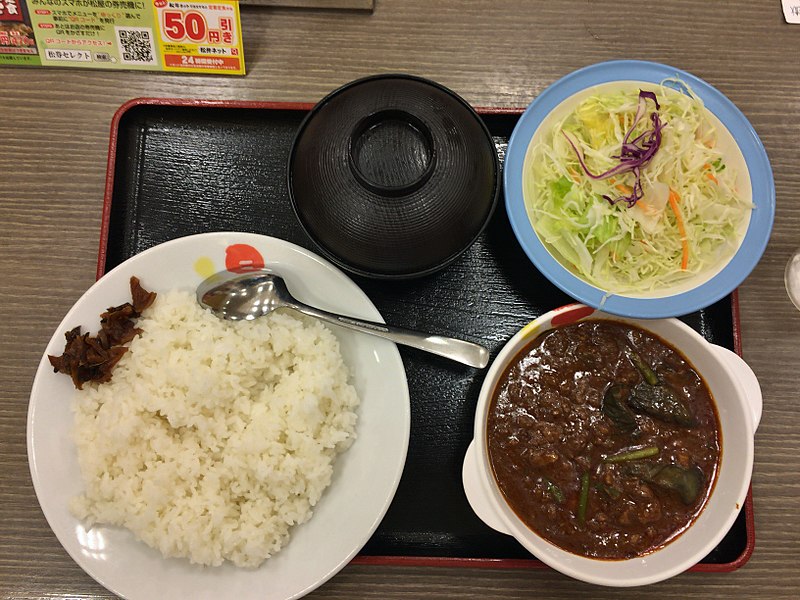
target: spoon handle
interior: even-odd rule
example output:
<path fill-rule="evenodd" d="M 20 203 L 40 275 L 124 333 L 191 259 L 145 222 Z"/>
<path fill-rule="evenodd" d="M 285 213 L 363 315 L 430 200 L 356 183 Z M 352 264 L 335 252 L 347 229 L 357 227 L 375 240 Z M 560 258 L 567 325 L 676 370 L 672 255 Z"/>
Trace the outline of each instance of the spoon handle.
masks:
<path fill-rule="evenodd" d="M 448 337 L 427 334 L 389 325 L 338 315 L 297 302 L 286 306 L 304 314 L 349 329 L 377 336 L 393 342 L 426 351 L 477 368 L 483 368 L 489 363 L 489 351 L 482 346 L 470 342 Z"/>

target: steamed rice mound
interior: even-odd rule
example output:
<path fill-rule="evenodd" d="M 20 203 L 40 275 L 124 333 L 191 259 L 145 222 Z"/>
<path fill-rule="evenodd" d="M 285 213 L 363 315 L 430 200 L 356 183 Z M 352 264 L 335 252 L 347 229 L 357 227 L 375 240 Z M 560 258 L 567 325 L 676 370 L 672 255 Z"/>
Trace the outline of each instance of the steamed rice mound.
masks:
<path fill-rule="evenodd" d="M 93 384 L 76 393 L 73 403 L 75 418 L 74 436 L 86 491 L 71 502 L 72 513 L 85 522 L 121 525 L 167 557 L 188 557 L 193 564 L 220 565 L 226 558 L 238 566 L 255 567 L 286 544 L 293 526 L 307 521 L 332 477 L 334 459 L 355 439 L 357 397 L 334 335 L 320 323 L 278 312 L 252 322 L 226 323 L 202 309 L 188 292 L 163 293 L 137 323 L 145 333 L 132 341 L 108 384 Z"/>

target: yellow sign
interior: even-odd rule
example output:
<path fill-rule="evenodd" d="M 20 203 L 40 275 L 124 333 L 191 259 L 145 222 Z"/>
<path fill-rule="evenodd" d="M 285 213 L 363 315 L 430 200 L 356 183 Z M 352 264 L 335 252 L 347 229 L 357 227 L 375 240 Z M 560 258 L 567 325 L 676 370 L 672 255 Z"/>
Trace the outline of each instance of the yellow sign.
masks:
<path fill-rule="evenodd" d="M 245 71 L 238 1 L 231 0 L 0 0 L 0 64 L 8 64 L 229 74 L 242 75 Z"/>
<path fill-rule="evenodd" d="M 154 8 L 160 34 L 159 44 L 164 70 L 203 73 L 221 73 L 244 74 L 244 65 L 238 0 L 197 1 L 167 0 L 154 0 Z"/>

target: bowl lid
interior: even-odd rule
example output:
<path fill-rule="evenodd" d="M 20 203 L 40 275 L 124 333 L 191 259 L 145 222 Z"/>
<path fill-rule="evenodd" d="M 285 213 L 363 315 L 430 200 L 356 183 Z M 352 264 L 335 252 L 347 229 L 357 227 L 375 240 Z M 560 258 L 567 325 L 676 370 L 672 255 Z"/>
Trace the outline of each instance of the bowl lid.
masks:
<path fill-rule="evenodd" d="M 314 107 L 299 128 L 289 156 L 288 183 L 291 203 L 303 228 L 327 258 L 353 273 L 380 278 L 405 278 L 428 274 L 451 263 L 470 246 L 485 227 L 496 205 L 499 187 L 499 163 L 494 143 L 486 126 L 468 103 L 450 90 L 434 82 L 409 75 L 386 74 L 356 80 L 332 92 Z"/>

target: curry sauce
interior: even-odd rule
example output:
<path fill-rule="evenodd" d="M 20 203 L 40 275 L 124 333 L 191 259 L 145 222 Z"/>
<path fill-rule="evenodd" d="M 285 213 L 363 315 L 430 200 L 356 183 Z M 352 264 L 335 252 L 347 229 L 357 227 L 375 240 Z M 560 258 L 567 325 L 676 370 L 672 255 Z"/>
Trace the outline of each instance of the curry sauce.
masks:
<path fill-rule="evenodd" d="M 530 529 L 562 549 L 582 556 L 604 559 L 625 559 L 643 555 L 665 545 L 686 529 L 701 512 L 713 487 L 721 455 L 721 436 L 717 413 L 708 385 L 680 352 L 652 333 L 617 321 L 588 320 L 546 331 L 517 354 L 501 377 L 491 400 L 487 425 L 487 445 L 494 476 L 510 507 Z"/>

